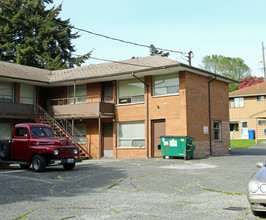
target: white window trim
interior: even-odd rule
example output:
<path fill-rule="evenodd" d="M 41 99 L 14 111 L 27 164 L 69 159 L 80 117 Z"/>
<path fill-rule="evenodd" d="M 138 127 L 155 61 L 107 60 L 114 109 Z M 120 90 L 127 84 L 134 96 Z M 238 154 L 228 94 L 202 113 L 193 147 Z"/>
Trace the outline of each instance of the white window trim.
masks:
<path fill-rule="evenodd" d="M 117 144 L 116 148 L 119 149 L 145 149 L 146 145 L 145 139 L 145 135 L 144 133 L 144 138 L 119 138 L 119 125 L 117 125 Z M 142 140 L 144 141 L 144 145 L 142 147 L 134 146 L 119 146 L 119 141 L 122 140 L 132 140 L 130 141 L 138 140 Z M 145 125 L 145 121 L 127 121 L 123 122 L 117 122 L 120 123 L 135 123 L 139 122 L 140 123 L 144 123 L 144 127 Z"/>

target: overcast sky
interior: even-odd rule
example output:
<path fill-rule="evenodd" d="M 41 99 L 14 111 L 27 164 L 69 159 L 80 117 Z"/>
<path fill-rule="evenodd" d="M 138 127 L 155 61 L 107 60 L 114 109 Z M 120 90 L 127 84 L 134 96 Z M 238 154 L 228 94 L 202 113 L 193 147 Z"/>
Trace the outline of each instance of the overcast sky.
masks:
<path fill-rule="evenodd" d="M 124 40 L 146 45 L 154 44 L 157 47 L 188 53 L 189 51 L 193 51 L 194 57 L 192 60 L 192 65 L 198 67 L 202 64 L 202 58 L 207 55 L 216 54 L 231 57 L 241 57 L 252 70 L 252 75 L 259 76 L 263 76 L 263 64 L 259 62 L 262 55 L 262 42 L 266 43 L 266 0 L 192 0 L 188 1 L 182 0 L 76 0 L 54 0 L 55 6 L 63 2 L 63 7 L 60 17 L 64 19 L 70 18 L 71 24 L 77 27 L 93 32 Z M 142 57 L 149 55 L 149 49 L 122 43 L 86 33 L 80 32 L 81 37 L 73 42 L 77 50 L 77 54 L 83 54 L 93 49 L 92 57 L 94 57 L 116 61 L 129 59 L 133 56 Z M 177 53 L 170 53 L 169 58 L 187 64 L 187 61 L 183 59 L 181 54 Z M 94 64 L 104 62 L 91 59 L 84 65 Z"/>

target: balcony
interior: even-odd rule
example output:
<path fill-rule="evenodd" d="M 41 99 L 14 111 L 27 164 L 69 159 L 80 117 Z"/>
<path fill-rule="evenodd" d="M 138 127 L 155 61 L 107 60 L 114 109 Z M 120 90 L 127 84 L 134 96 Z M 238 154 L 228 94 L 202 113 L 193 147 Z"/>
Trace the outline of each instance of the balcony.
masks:
<path fill-rule="evenodd" d="M 24 97 L 16 97 L 8 95 L 4 95 L 0 94 L 0 117 L 5 118 L 11 118 L 9 117 L 16 118 L 33 118 L 33 117 L 35 110 L 34 105 L 34 101 L 32 98 Z"/>
<path fill-rule="evenodd" d="M 62 118 L 68 119 L 77 118 L 84 118 L 82 119 L 91 118 L 114 118 L 114 98 L 112 97 L 89 96 L 83 96 L 81 97 L 67 98 L 55 99 L 49 100 L 48 111 L 53 117 L 57 119 Z"/>

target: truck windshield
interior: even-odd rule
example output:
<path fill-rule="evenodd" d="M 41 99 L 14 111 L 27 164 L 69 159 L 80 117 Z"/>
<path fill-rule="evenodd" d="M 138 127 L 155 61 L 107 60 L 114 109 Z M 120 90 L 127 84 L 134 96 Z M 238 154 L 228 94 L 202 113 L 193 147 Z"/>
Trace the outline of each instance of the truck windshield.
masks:
<path fill-rule="evenodd" d="M 38 136 L 45 137 L 54 137 L 54 135 L 52 129 L 44 127 L 32 127 L 31 129 L 30 127 L 31 135 L 34 137 Z"/>

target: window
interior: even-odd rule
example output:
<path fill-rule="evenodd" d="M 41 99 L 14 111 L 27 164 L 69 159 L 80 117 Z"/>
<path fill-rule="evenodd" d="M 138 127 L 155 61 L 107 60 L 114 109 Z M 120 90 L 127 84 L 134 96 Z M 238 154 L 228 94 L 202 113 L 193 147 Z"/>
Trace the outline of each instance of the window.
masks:
<path fill-rule="evenodd" d="M 17 137 L 28 137 L 28 133 L 27 128 L 16 128 L 15 135 Z"/>
<path fill-rule="evenodd" d="M 20 103 L 25 104 L 34 104 L 35 91 L 35 87 L 31 85 L 21 84 L 20 87 Z"/>
<path fill-rule="evenodd" d="M 7 140 L 11 139 L 12 133 L 12 124 L 8 123 L 0 123 L 0 140 L 5 140 L 3 139 Z"/>
<path fill-rule="evenodd" d="M 221 121 L 214 121 L 214 141 L 221 141 Z"/>
<path fill-rule="evenodd" d="M 264 96 L 257 96 L 257 101 L 264 101 Z"/>
<path fill-rule="evenodd" d="M 139 103 L 143 103 L 144 101 L 144 84 L 138 80 L 137 79 L 133 79 L 131 80 L 126 80 L 118 81 L 118 104 Z"/>
<path fill-rule="evenodd" d="M 69 86 L 68 89 L 68 104 L 77 104 L 86 103 L 87 97 L 87 86 L 86 84 L 84 85 L 76 85 L 75 88 L 75 93 L 74 90 L 74 86 Z"/>
<path fill-rule="evenodd" d="M 0 82 L 0 102 L 13 102 L 13 84 L 11 83 L 6 83 Z"/>
<path fill-rule="evenodd" d="M 230 122 L 230 131 L 239 131 L 239 126 L 238 122 Z"/>
<path fill-rule="evenodd" d="M 266 120 L 258 120 L 258 125 L 260 126 L 264 125 L 263 126 L 266 124 Z"/>
<path fill-rule="evenodd" d="M 75 128 L 81 133 L 75 134 L 74 135 L 75 139 L 77 139 L 78 143 L 81 144 L 86 144 L 86 124 L 75 124 Z"/>
<path fill-rule="evenodd" d="M 230 108 L 239 108 L 244 107 L 244 98 L 242 97 L 240 98 L 233 98 L 229 99 Z"/>
<path fill-rule="evenodd" d="M 153 96 L 167 95 L 172 94 L 178 94 L 179 92 L 179 73 L 175 73 L 175 74 L 162 75 L 158 76 L 153 76 Z"/>
<path fill-rule="evenodd" d="M 118 128 L 117 126 L 118 132 L 117 130 L 118 138 L 118 145 L 117 143 L 118 148 L 144 148 L 145 146 L 145 125 L 144 121 L 139 121 L 137 122 L 124 122 L 118 123 Z"/>
<path fill-rule="evenodd" d="M 54 134 L 51 128 L 43 127 L 32 127 L 30 130 L 32 136 L 35 137 L 54 137 Z"/>

